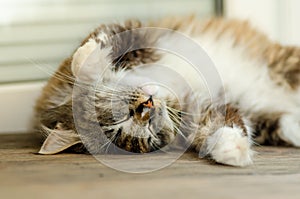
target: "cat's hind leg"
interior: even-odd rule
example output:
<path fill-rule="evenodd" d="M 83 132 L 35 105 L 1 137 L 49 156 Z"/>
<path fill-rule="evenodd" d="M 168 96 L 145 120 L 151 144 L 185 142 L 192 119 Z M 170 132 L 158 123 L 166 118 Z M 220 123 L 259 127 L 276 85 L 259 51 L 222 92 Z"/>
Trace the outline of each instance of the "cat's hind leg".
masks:
<path fill-rule="evenodd" d="M 209 108 L 202 114 L 200 122 L 200 127 L 197 132 L 192 143 L 192 147 L 198 152 L 200 157 L 208 157 L 212 158 L 216 162 L 228 165 L 237 166 L 244 166 L 252 164 L 252 160 L 253 152 L 251 149 L 252 140 L 251 142 L 251 129 L 247 123 L 245 118 L 241 116 L 237 109 L 234 108 L 227 104 L 222 111 L 220 108 Z"/>
<path fill-rule="evenodd" d="M 265 145 L 282 146 L 291 146 L 300 147 L 300 114 L 294 113 L 267 113 L 263 114 L 252 114 L 255 115 L 251 117 L 251 119 L 255 125 L 254 138 L 255 142 Z"/>
<path fill-rule="evenodd" d="M 279 125 L 281 129 L 282 133 L 281 135 L 283 139 L 284 140 L 293 145 L 293 146 L 300 147 L 300 114 L 286 114 L 282 116 L 279 121 Z"/>

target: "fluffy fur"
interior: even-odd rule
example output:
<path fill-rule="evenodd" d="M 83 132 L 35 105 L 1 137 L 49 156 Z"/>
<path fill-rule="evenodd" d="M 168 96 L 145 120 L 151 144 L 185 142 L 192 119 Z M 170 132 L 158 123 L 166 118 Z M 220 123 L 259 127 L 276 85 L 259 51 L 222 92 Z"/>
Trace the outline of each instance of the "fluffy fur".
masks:
<path fill-rule="evenodd" d="M 100 26 L 86 38 L 72 56 L 65 60 L 45 87 L 36 105 L 37 127 L 44 133 L 46 138 L 40 151 L 41 154 L 54 154 L 71 147 L 75 151 L 82 151 L 86 148 L 92 153 L 99 153 L 109 150 L 113 144 L 127 151 L 144 153 L 157 150 L 175 141 L 178 136 L 190 141 L 190 149 L 198 153 L 202 157 L 209 157 L 219 163 L 236 166 L 245 166 L 253 163 L 253 153 L 251 149 L 252 141 L 263 144 L 300 146 L 299 106 L 300 64 L 300 49 L 293 47 L 286 47 L 271 41 L 264 35 L 254 29 L 246 22 L 222 19 L 199 20 L 193 17 L 187 18 L 169 18 L 144 25 L 137 21 L 128 21 L 123 25 L 113 24 Z M 190 68 L 188 64 L 177 57 L 154 49 L 142 48 L 146 43 L 157 47 L 165 36 L 172 39 L 172 35 L 149 34 L 145 33 L 128 34 L 125 39 L 112 36 L 125 31 L 147 26 L 168 28 L 185 34 L 203 47 L 214 62 L 221 77 L 225 88 L 226 102 L 211 102 L 203 81 Z M 186 79 L 190 80 L 193 92 L 178 84 L 178 79 L 172 75 L 167 75 L 160 69 L 156 68 L 154 64 L 166 65 Z M 155 82 L 159 79 L 165 81 L 169 88 L 177 89 L 181 96 L 176 96 L 164 88 L 157 85 L 143 85 L 146 79 Z M 198 115 L 190 115 L 191 110 L 195 110 L 196 102 Z M 106 136 L 100 136 L 99 125 Z M 74 100 L 73 85 L 77 88 Z M 179 101 L 185 101 L 184 105 L 180 105 Z M 83 142 L 86 147 L 79 144 Z"/>

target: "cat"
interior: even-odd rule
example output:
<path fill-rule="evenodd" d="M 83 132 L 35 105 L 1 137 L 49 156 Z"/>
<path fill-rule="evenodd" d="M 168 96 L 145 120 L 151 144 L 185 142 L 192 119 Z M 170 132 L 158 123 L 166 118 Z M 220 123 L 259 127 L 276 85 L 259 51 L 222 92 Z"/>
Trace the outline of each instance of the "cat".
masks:
<path fill-rule="evenodd" d="M 235 166 L 246 166 L 253 163 L 253 144 L 292 146 L 300 147 L 300 48 L 282 45 L 272 41 L 245 21 L 224 18 L 200 19 L 193 17 L 171 17 L 144 24 L 137 20 L 130 20 L 122 24 L 101 25 L 88 35 L 72 55 L 63 62 L 44 88 L 35 108 L 38 130 L 46 136 L 39 154 L 55 154 L 68 149 L 77 152 L 100 153 L 112 144 L 124 150 L 136 153 L 145 153 L 155 151 L 168 145 L 179 137 L 190 142 L 189 150 L 195 151 L 202 157 L 210 158 L 218 163 Z M 193 93 L 176 83 L 177 80 L 155 69 L 151 64 L 167 64 L 186 79 L 196 79 L 194 72 L 189 71 L 187 64 L 179 61 L 174 55 L 167 54 L 153 48 L 142 48 L 146 44 L 155 47 L 162 37 L 172 38 L 172 33 L 167 35 L 133 32 L 126 35 L 126 39 L 118 38 L 117 34 L 144 27 L 166 28 L 184 34 L 203 47 L 214 63 L 224 85 L 225 101 L 212 101 L 208 94 L 196 80 L 193 84 Z M 148 85 L 142 86 L 138 83 L 140 79 L 148 79 L 149 75 L 160 76 L 169 83 L 172 88 L 177 88 L 182 95 L 178 99 L 157 85 Z M 100 126 L 110 144 L 101 142 L 97 139 L 103 139 L 98 132 L 88 132 L 90 123 Z M 131 77 L 116 83 L 122 75 Z M 184 106 L 179 106 L 179 99 L 184 101 Z M 195 112 L 197 102 L 197 116 L 188 113 Z M 78 93 L 74 94 L 74 86 L 78 87 Z M 180 127 L 180 121 L 188 121 L 184 125 Z M 74 109 L 79 113 L 74 116 Z M 79 135 L 79 131 L 87 132 Z"/>

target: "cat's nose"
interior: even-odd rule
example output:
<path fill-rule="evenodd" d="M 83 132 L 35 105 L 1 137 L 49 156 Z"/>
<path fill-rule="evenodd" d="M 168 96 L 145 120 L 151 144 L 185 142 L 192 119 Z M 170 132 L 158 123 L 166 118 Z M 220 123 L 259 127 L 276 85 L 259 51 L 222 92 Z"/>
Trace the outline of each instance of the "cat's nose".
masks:
<path fill-rule="evenodd" d="M 149 108 L 153 108 L 154 107 L 154 103 L 152 97 L 151 95 L 147 101 L 143 103 L 143 106 Z"/>
<path fill-rule="evenodd" d="M 156 85 L 144 85 L 146 86 L 142 86 L 142 89 L 145 94 L 151 96 L 156 95 L 159 89 L 160 88 Z"/>
<path fill-rule="evenodd" d="M 154 110 L 154 103 L 151 95 L 149 98 L 149 99 L 144 102 L 140 104 L 136 111 L 136 112 L 140 114 L 140 118 L 142 121 L 146 121 L 150 119 L 152 114 Z"/>

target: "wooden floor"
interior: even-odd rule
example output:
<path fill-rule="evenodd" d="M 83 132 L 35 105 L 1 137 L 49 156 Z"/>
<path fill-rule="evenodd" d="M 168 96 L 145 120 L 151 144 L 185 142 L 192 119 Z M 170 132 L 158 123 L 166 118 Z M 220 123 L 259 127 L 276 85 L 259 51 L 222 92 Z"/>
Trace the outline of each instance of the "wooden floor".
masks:
<path fill-rule="evenodd" d="M 39 155 L 35 154 L 38 149 L 34 135 L 30 134 L 0 135 L 0 199 L 21 198 L 39 199 L 46 198 L 86 198 L 93 197 L 101 199 L 112 198 L 139 198 L 143 199 L 150 198 L 162 199 L 167 198 L 201 198 L 205 199 L 216 198 L 228 199 L 237 198 L 270 198 L 274 199 L 281 198 L 300 198 L 300 149 L 289 148 L 259 147 L 254 148 L 258 153 L 255 158 L 255 165 L 244 168 L 237 168 L 215 164 L 202 160 L 191 154 L 185 154 L 173 164 L 161 170 L 144 174 L 130 174 L 114 170 L 103 165 L 90 155 L 79 154 Z M 158 162 L 160 157 L 156 157 Z"/>

